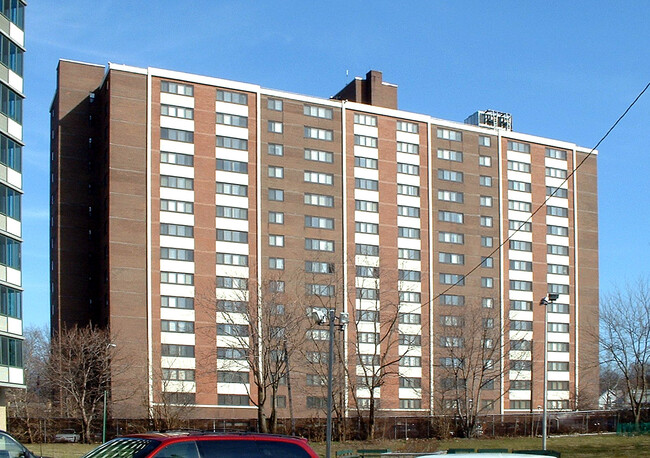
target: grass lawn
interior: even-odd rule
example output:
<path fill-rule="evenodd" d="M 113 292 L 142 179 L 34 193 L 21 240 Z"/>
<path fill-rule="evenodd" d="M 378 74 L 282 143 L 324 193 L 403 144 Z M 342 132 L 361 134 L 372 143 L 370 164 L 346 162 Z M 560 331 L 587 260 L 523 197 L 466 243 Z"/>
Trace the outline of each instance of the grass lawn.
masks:
<path fill-rule="evenodd" d="M 602 435 L 549 437 L 548 448 L 562 453 L 562 458 L 605 457 L 650 457 L 650 436 L 617 436 L 612 434 Z M 387 448 L 393 451 L 418 452 L 430 452 L 452 448 L 506 448 L 510 450 L 517 449 L 541 449 L 541 438 L 500 438 L 496 439 L 458 439 L 441 441 L 420 439 L 364 442 L 353 441 L 340 443 L 335 441 L 332 446 L 333 456 L 335 451 L 350 449 Z M 29 444 L 28 448 L 36 454 L 52 458 L 79 458 L 98 445 L 74 444 Z M 324 442 L 310 443 L 319 455 L 324 456 L 326 447 Z"/>

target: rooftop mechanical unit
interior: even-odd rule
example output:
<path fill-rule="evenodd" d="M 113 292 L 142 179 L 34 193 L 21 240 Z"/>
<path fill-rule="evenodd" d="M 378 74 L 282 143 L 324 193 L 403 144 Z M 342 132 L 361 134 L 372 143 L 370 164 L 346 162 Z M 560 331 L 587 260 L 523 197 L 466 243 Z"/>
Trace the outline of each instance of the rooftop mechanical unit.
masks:
<path fill-rule="evenodd" d="M 512 116 L 508 113 L 492 110 L 484 110 L 482 111 L 478 111 L 465 119 L 464 123 L 467 124 L 490 128 L 498 128 L 512 131 Z"/>

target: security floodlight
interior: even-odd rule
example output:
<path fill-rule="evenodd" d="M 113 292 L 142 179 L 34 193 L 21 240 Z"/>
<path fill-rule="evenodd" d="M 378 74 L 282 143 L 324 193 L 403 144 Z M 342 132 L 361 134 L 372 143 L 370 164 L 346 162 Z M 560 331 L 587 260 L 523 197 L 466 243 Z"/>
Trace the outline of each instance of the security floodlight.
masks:
<path fill-rule="evenodd" d="M 318 309 L 312 309 L 310 315 L 311 319 L 319 325 L 322 325 L 326 323 L 328 318 L 326 312 L 322 310 Z"/>
<path fill-rule="evenodd" d="M 549 293 L 548 295 L 548 299 L 550 302 L 554 302 L 555 301 L 559 298 L 559 294 L 557 293 Z"/>
<path fill-rule="evenodd" d="M 339 322 L 341 325 L 345 325 L 349 323 L 349 314 L 345 312 L 341 312 L 339 316 Z"/>

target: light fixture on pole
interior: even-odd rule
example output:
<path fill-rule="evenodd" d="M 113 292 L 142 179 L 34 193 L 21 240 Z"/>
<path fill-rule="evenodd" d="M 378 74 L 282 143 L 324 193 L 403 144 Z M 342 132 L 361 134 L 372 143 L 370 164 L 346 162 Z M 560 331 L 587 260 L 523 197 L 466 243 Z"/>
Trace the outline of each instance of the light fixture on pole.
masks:
<path fill-rule="evenodd" d="M 540 305 L 544 306 L 545 311 L 544 320 L 544 365 L 543 372 L 544 376 L 543 387 L 542 422 L 542 449 L 547 451 L 547 396 L 548 374 L 548 346 L 547 342 L 548 338 L 548 305 L 557 300 L 559 296 L 557 293 L 547 293 L 549 294 L 540 300 Z"/>
<path fill-rule="evenodd" d="M 334 348 L 334 332 L 337 325 L 342 331 L 349 321 L 349 313 L 341 312 L 337 318 L 335 309 L 322 310 L 314 308 L 308 314 L 315 323 L 322 326 L 328 325 L 329 329 L 328 339 L 329 341 L 328 364 L 328 386 L 327 409 L 326 447 L 326 458 L 331 458 L 332 421 L 333 395 L 333 370 Z M 335 323 L 338 319 L 338 324 Z"/>

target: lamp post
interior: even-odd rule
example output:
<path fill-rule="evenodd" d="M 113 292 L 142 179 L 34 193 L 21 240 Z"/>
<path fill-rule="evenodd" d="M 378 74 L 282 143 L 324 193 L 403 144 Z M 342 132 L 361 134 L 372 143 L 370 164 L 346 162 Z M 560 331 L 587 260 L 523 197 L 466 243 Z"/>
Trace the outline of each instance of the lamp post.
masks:
<path fill-rule="evenodd" d="M 343 330 L 349 321 L 349 315 L 343 311 L 337 317 L 335 309 L 328 309 L 326 312 L 319 309 L 313 309 L 309 316 L 319 325 L 327 325 L 329 328 L 328 375 L 327 419 L 326 434 L 326 458 L 331 458 L 332 421 L 333 393 L 333 370 L 334 348 L 334 334 L 336 326 Z M 336 325 L 336 320 L 340 322 Z"/>
<path fill-rule="evenodd" d="M 547 451 L 547 396 L 548 374 L 548 350 L 547 346 L 548 332 L 548 305 L 558 299 L 559 295 L 555 293 L 550 293 L 540 300 L 540 305 L 544 306 L 545 313 L 544 320 L 544 365 L 543 372 L 544 376 L 543 387 L 542 425 L 542 449 Z"/>
<path fill-rule="evenodd" d="M 108 390 L 104 389 L 103 394 L 103 412 L 102 435 L 102 443 L 106 443 L 106 437 L 107 415 L 107 391 Z M 106 347 L 107 353 L 111 348 L 115 348 L 116 344 L 112 343 L 108 343 Z"/>

